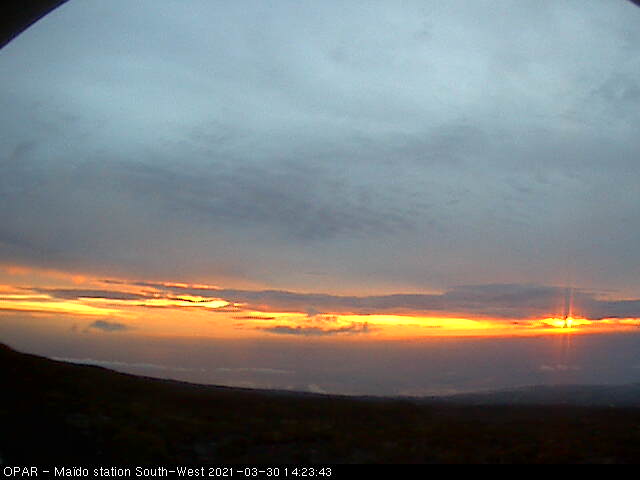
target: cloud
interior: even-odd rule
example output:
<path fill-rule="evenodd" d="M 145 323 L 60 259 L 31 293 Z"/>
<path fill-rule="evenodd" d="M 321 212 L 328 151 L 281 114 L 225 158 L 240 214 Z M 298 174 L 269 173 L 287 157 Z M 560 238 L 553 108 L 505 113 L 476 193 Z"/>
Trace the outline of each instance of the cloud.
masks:
<path fill-rule="evenodd" d="M 564 286 L 525 284 L 480 284 L 457 286 L 442 293 L 430 294 L 398 294 L 363 296 L 348 296 L 314 293 L 302 293 L 278 290 L 244 290 L 219 288 L 214 291 L 216 296 L 229 302 L 243 304 L 242 309 L 262 311 L 282 311 L 303 313 L 312 318 L 330 320 L 331 315 L 321 315 L 320 312 L 329 312 L 334 315 L 347 314 L 406 314 L 417 315 L 485 317 L 509 320 L 540 318 L 563 315 L 568 294 L 572 296 L 574 315 L 591 320 L 610 318 L 640 318 L 640 300 L 612 299 L 610 291 L 606 298 L 602 292 L 585 289 L 575 288 L 570 291 Z M 212 290 L 190 287 L 168 287 L 162 283 L 144 282 L 145 285 L 168 291 L 175 295 L 179 292 L 196 295 L 204 294 Z"/>
<path fill-rule="evenodd" d="M 316 384 L 308 384 L 307 386 L 307 390 L 312 393 L 321 394 L 328 394 L 329 392 L 318 385 Z"/>
<path fill-rule="evenodd" d="M 321 313 L 313 307 L 312 306 L 307 308 L 306 313 L 309 318 L 311 318 L 315 317 Z"/>
<path fill-rule="evenodd" d="M 247 320 L 275 320 L 276 318 L 277 317 L 267 316 L 252 315 L 249 315 L 245 316 L 237 316 L 233 317 L 234 319 Z"/>
<path fill-rule="evenodd" d="M 247 290 L 221 289 L 216 290 L 216 295 L 228 301 L 247 304 L 243 308 L 272 311 L 294 311 L 316 316 L 322 311 L 338 314 L 409 313 L 438 313 L 462 313 L 513 318 L 520 318 L 547 312 L 564 298 L 566 288 L 529 285 L 491 285 L 463 286 L 457 287 L 440 294 L 398 294 L 367 296 L 350 296 L 270 290 L 254 291 Z M 176 290 L 200 295 L 204 291 L 197 288 L 185 287 Z M 152 283 L 157 288 L 167 288 L 161 283 Z"/>
<path fill-rule="evenodd" d="M 113 322 L 101 320 L 97 320 L 90 324 L 89 327 L 90 328 L 101 330 L 105 332 L 117 332 L 129 330 L 131 329 L 131 327 L 122 323 L 117 322 Z"/>
<path fill-rule="evenodd" d="M 600 300 L 595 298 L 582 296 L 581 300 L 583 301 L 581 312 L 584 310 L 583 314 L 586 318 L 594 320 L 605 318 L 640 318 L 640 300 Z"/>
<path fill-rule="evenodd" d="M 131 300 L 144 300 L 149 298 L 149 295 L 142 294 L 110 290 L 82 289 L 47 288 L 33 288 L 34 291 L 47 294 L 59 299 L 75 300 L 83 298 L 90 298 L 114 300 L 122 300 L 126 301 Z"/>
<path fill-rule="evenodd" d="M 192 216 L 194 221 L 222 222 L 228 227 L 261 226 L 286 238 L 305 242 L 325 239 L 343 234 L 392 232 L 410 227 L 410 218 L 389 207 L 388 194 L 381 194 L 372 202 L 364 189 L 360 192 L 346 184 L 331 184 L 333 173 L 312 165 L 278 164 L 267 169 L 254 164 L 250 168 L 224 164 L 217 164 L 214 172 L 208 168 L 186 170 L 147 164 L 134 164 L 128 163 L 114 168 L 118 182 L 129 187 L 133 194 L 143 197 L 149 196 L 169 215 Z"/>
<path fill-rule="evenodd" d="M 80 300 L 84 298 L 100 298 L 125 301 L 172 300 L 177 304 L 143 305 L 149 308 L 187 308 L 207 303 L 208 299 L 218 299 L 229 302 L 230 306 L 207 310 L 212 312 L 233 313 L 252 312 L 232 317 L 238 320 L 272 321 L 278 319 L 267 312 L 288 312 L 305 314 L 308 320 L 323 324 L 336 322 L 339 315 L 365 315 L 376 314 L 441 316 L 503 319 L 509 321 L 562 316 L 568 308 L 567 301 L 571 296 L 573 316 L 595 321 L 610 318 L 640 318 L 640 299 L 616 299 L 613 293 L 586 289 L 534 284 L 485 284 L 455 286 L 441 293 L 423 294 L 398 294 L 359 296 L 347 296 L 317 293 L 305 293 L 281 290 L 245 290 L 196 285 L 147 281 L 123 282 L 114 280 L 102 282 L 107 285 L 142 286 L 153 289 L 153 293 L 132 293 L 127 291 L 102 289 L 48 288 L 21 289 L 19 298 L 5 297 L 2 308 L 10 309 L 28 299 L 32 310 L 38 310 L 37 305 L 55 306 L 55 299 Z M 318 335 L 338 333 L 317 325 L 299 330 L 284 326 L 278 326 L 274 332 L 296 334 Z M 99 324 L 95 327 L 108 331 L 111 326 Z M 48 294 L 54 299 L 37 297 Z M 111 330 L 119 329 L 116 323 Z M 25 297 L 30 292 L 36 296 Z"/>
<path fill-rule="evenodd" d="M 371 330 L 367 322 L 361 323 L 356 323 L 354 322 L 347 326 L 334 328 L 326 328 L 307 326 L 297 326 L 293 327 L 289 326 L 281 325 L 270 327 L 263 327 L 257 329 L 271 333 L 283 335 L 317 336 L 329 336 L 345 334 L 349 335 L 356 334 L 368 334 Z"/>

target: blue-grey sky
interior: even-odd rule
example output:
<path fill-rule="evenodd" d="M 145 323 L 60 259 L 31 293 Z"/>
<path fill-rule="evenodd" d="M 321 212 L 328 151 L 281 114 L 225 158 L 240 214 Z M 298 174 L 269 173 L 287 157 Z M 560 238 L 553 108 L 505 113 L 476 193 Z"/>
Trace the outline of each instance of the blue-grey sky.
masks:
<path fill-rule="evenodd" d="M 572 285 L 637 299 L 640 259 L 639 119 L 640 105 L 640 9 L 625 1 L 594 0 L 538 1 L 365 2 L 303 1 L 254 2 L 71 0 L 0 50 L 0 202 L 0 262 L 149 280 L 203 281 L 234 287 L 342 294 L 442 293 L 463 285 Z"/>

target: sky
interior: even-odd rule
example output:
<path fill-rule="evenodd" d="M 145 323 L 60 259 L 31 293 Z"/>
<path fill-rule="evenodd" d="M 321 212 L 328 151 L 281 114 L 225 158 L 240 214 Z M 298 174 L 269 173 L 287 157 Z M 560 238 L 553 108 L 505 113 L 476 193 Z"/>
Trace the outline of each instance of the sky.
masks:
<path fill-rule="evenodd" d="M 640 137 L 636 132 L 640 119 L 640 9 L 627 1 L 589 0 L 403 2 L 139 0 L 70 0 L 12 41 L 0 53 L 0 342 L 50 357 L 199 382 L 351 393 L 445 392 L 547 382 L 629 382 L 637 379 L 640 314 L 640 187 Z"/>

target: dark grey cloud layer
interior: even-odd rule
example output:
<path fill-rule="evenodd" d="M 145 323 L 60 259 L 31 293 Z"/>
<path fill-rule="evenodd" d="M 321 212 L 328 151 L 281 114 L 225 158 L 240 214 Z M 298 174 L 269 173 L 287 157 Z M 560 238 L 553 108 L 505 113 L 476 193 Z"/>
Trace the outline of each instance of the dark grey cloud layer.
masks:
<path fill-rule="evenodd" d="M 370 328 L 367 323 L 352 323 L 351 325 L 333 328 L 325 328 L 310 326 L 298 326 L 294 327 L 283 325 L 279 325 L 271 327 L 259 328 L 261 330 L 275 334 L 286 335 L 315 336 L 327 336 L 342 335 L 365 334 L 370 332 Z"/>
<path fill-rule="evenodd" d="M 142 300 L 150 298 L 148 295 L 136 294 L 127 292 L 108 290 L 86 289 L 52 288 L 35 288 L 30 290 L 46 294 L 58 299 L 72 300 L 84 298 L 97 298 L 113 300 Z"/>
<path fill-rule="evenodd" d="M 589 1 L 365 2 L 304 1 L 250 2 L 85 0 L 64 5 L 0 51 L 0 204 L 0 261 L 155 278 L 218 279 L 310 291 L 435 291 L 462 284 L 562 284 L 569 273 L 584 288 L 620 290 L 632 298 L 638 288 L 640 140 L 637 133 L 640 111 L 640 10 L 628 2 Z"/>
<path fill-rule="evenodd" d="M 401 294 L 362 296 L 348 296 L 273 290 L 255 290 L 219 289 L 170 286 L 153 282 L 137 282 L 136 285 L 153 288 L 156 292 L 146 296 L 111 290 L 38 289 L 58 299 L 100 298 L 130 300 L 155 298 L 182 299 L 184 295 L 202 296 L 206 299 L 217 298 L 239 305 L 231 308 L 219 308 L 214 311 L 239 312 L 249 310 L 269 312 L 287 312 L 306 313 L 309 318 L 330 319 L 326 314 L 416 314 L 442 316 L 484 317 L 509 320 L 540 318 L 572 314 L 578 317 L 594 320 L 609 318 L 640 318 L 640 299 L 615 299 L 609 293 L 554 286 L 523 284 L 496 284 L 460 286 L 438 294 Z M 345 330 L 310 328 L 270 327 L 274 332 L 306 335 L 340 333 L 347 331 L 368 332 L 368 325 L 353 324 Z M 275 320 L 267 315 L 246 315 L 233 317 L 240 320 Z"/>
<path fill-rule="evenodd" d="M 361 297 L 320 294 L 308 294 L 283 291 L 250 291 L 222 289 L 215 291 L 215 295 L 228 301 L 246 303 L 248 308 L 268 311 L 323 312 L 347 314 L 374 314 L 381 313 L 467 316 L 512 319 L 543 318 L 549 316 L 560 316 L 565 315 L 567 299 L 571 297 L 572 313 L 576 316 L 593 320 L 608 318 L 640 318 L 640 299 L 622 300 L 604 298 L 602 293 L 584 290 L 570 291 L 564 287 L 536 285 L 493 284 L 456 287 L 441 294 L 399 294 Z M 189 289 L 193 293 L 198 293 L 198 289 Z"/>
<path fill-rule="evenodd" d="M 131 328 L 125 324 L 119 322 L 115 322 L 102 320 L 96 320 L 89 325 L 89 328 L 101 330 L 107 332 L 116 332 L 128 330 Z"/>

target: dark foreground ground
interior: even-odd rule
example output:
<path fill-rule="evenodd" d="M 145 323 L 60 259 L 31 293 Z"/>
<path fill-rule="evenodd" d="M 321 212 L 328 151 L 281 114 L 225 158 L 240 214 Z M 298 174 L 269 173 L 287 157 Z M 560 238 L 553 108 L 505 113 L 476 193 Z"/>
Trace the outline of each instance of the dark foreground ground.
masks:
<path fill-rule="evenodd" d="M 73 365 L 24 354 L 0 345 L 0 456 L 4 464 L 114 464 L 333 463 L 637 463 L 640 459 L 640 408 L 629 407 L 485 405 L 390 399 L 360 399 L 344 397 L 257 391 L 198 385 L 125 375 L 97 367 Z"/>

